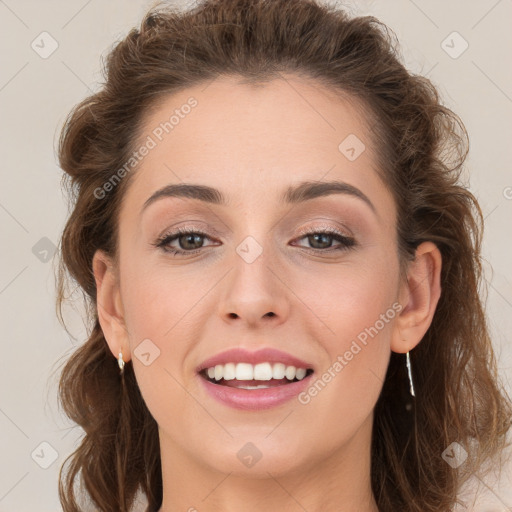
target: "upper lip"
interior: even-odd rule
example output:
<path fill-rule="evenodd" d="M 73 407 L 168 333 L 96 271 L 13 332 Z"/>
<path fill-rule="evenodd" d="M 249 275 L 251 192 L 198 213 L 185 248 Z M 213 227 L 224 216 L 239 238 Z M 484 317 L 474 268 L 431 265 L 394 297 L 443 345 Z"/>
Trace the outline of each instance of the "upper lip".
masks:
<path fill-rule="evenodd" d="M 260 363 L 268 362 L 273 363 L 282 363 L 288 366 L 294 366 L 297 368 L 314 369 L 312 365 L 296 357 L 282 351 L 272 348 L 265 348 L 255 351 L 251 351 L 241 348 L 233 348 L 212 356 L 201 363 L 196 370 L 198 373 L 205 369 L 219 365 L 223 365 L 227 363 L 249 363 L 254 365 Z"/>

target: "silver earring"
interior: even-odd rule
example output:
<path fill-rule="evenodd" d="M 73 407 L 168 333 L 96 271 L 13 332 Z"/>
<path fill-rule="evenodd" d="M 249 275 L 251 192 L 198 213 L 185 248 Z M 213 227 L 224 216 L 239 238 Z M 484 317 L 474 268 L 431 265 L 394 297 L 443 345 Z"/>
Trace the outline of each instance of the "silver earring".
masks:
<path fill-rule="evenodd" d="M 122 353 L 120 350 L 118 358 L 118 365 L 120 369 L 120 374 L 123 374 L 125 363 L 123 359 Z"/>
<path fill-rule="evenodd" d="M 408 370 L 408 374 L 410 385 L 410 392 L 413 397 L 415 396 L 414 386 L 413 383 L 411 370 L 411 366 L 409 352 L 407 352 L 406 357 L 406 365 Z"/>

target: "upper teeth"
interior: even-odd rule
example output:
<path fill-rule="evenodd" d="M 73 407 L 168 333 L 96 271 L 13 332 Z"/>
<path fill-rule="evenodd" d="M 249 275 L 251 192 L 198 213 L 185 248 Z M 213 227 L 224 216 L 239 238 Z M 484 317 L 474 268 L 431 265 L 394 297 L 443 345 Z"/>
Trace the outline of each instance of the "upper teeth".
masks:
<path fill-rule="evenodd" d="M 265 362 L 254 365 L 247 363 L 227 363 L 224 365 L 217 365 L 207 369 L 208 377 L 217 381 L 221 379 L 228 380 L 261 380 L 282 379 L 285 377 L 289 380 L 297 379 L 301 380 L 305 377 L 307 370 L 304 368 L 297 368 L 294 366 L 287 366 L 282 363 L 273 363 Z"/>

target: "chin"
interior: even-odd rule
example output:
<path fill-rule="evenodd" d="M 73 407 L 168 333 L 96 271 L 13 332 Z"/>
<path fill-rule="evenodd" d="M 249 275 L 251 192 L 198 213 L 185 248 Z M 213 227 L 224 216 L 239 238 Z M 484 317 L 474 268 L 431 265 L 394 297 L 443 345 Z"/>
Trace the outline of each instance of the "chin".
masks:
<path fill-rule="evenodd" d="M 298 459 L 299 448 L 303 443 L 298 442 L 296 446 L 278 446 L 273 442 L 264 439 L 258 440 L 258 436 L 253 436 L 254 441 L 245 441 L 251 437 L 245 437 L 243 441 L 232 440 L 230 444 L 222 444 L 224 450 L 216 450 L 214 454 L 202 452 L 204 464 L 219 472 L 245 478 L 266 479 L 271 475 L 275 477 L 305 470 L 308 466 L 308 460 Z"/>

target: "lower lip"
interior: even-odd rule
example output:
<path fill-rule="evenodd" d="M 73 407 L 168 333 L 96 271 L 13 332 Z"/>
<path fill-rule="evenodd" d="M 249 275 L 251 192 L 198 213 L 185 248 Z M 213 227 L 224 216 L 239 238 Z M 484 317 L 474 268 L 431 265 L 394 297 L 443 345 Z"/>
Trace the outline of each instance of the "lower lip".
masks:
<path fill-rule="evenodd" d="M 300 381 L 262 389 L 247 390 L 215 384 L 199 375 L 198 376 L 202 382 L 207 392 L 215 399 L 224 404 L 237 409 L 250 410 L 258 410 L 269 409 L 280 405 L 292 399 L 302 392 L 310 384 L 312 373 Z"/>

